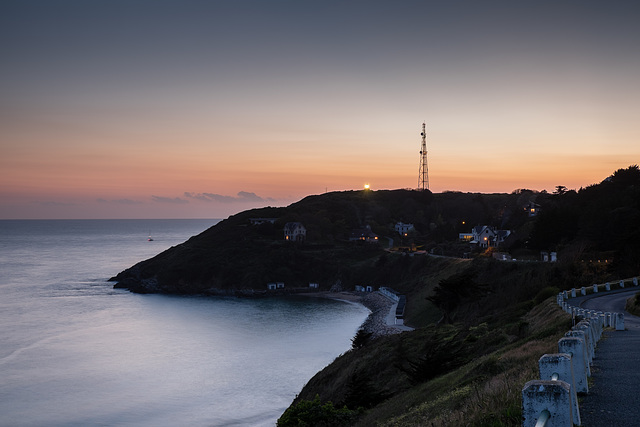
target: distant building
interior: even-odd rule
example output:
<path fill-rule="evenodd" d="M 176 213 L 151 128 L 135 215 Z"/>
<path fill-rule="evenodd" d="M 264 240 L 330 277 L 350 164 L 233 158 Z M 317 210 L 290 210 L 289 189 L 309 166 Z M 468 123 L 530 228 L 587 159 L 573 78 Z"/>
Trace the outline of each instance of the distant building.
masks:
<path fill-rule="evenodd" d="M 252 226 L 253 225 L 259 225 L 263 224 L 268 223 L 274 224 L 277 219 L 278 218 L 250 218 L 249 220 Z"/>
<path fill-rule="evenodd" d="M 313 289 L 317 289 L 319 288 L 319 284 L 317 283 L 309 283 L 309 288 Z"/>
<path fill-rule="evenodd" d="M 474 236 L 473 233 L 459 233 L 459 240 L 465 241 L 469 242 L 472 241 Z"/>
<path fill-rule="evenodd" d="M 511 230 L 497 230 L 493 227 L 489 226 L 477 226 L 472 229 L 472 240 L 469 242 L 472 244 L 477 244 L 480 248 L 497 247 L 501 243 L 511 234 Z"/>
<path fill-rule="evenodd" d="M 351 231 L 349 239 L 351 241 L 363 241 L 371 243 L 375 243 L 379 241 L 379 237 L 377 234 L 373 233 L 369 225 L 366 225 L 364 228 L 354 229 Z"/>
<path fill-rule="evenodd" d="M 270 290 L 284 289 L 284 282 L 269 282 L 271 283 L 267 283 L 267 287 L 269 291 Z"/>
<path fill-rule="evenodd" d="M 395 226 L 395 230 L 401 235 L 405 235 L 409 232 L 414 230 L 414 225 L 412 224 L 406 224 L 402 222 L 398 222 Z"/>
<path fill-rule="evenodd" d="M 538 215 L 540 211 L 540 205 L 537 204 L 532 201 L 530 201 L 525 208 L 529 217 L 534 217 Z"/>
<path fill-rule="evenodd" d="M 284 227 L 284 239 L 288 241 L 297 242 L 304 242 L 306 239 L 306 228 L 299 222 L 287 222 Z"/>

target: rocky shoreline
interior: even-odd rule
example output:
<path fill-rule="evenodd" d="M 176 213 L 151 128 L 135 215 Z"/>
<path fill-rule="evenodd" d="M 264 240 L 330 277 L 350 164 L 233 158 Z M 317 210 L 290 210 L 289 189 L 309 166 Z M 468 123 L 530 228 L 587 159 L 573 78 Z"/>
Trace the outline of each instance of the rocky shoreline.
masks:
<path fill-rule="evenodd" d="M 368 293 L 350 292 L 320 292 L 316 293 L 298 294 L 307 296 L 333 299 L 346 301 L 361 304 L 370 310 L 371 312 L 361 326 L 364 331 L 372 334 L 371 337 L 374 338 L 386 335 L 397 334 L 409 330 L 406 326 L 402 327 L 388 324 L 387 319 L 390 309 L 394 304 L 391 300 L 377 292 Z"/>

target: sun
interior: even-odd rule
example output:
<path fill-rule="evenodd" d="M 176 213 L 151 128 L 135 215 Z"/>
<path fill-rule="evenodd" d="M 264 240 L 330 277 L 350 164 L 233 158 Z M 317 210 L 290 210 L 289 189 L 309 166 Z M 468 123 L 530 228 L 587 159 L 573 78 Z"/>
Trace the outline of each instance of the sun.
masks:
<path fill-rule="evenodd" d="M 366 183 L 364 185 L 364 189 L 367 190 L 371 189 L 370 188 L 370 184 Z"/>

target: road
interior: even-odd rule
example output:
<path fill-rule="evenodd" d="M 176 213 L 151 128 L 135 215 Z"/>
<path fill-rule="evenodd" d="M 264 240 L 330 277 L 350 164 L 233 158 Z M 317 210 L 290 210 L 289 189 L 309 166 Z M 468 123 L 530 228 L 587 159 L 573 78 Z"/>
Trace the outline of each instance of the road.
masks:
<path fill-rule="evenodd" d="M 598 344 L 593 362 L 589 393 L 580 400 L 580 411 L 583 427 L 640 427 L 640 405 L 637 398 L 640 393 L 640 317 L 633 316 L 624 310 L 626 300 L 639 291 L 637 287 L 627 290 L 585 296 L 569 300 L 572 305 L 578 305 L 583 308 L 594 309 L 606 312 L 625 312 L 625 331 L 606 330 Z"/>

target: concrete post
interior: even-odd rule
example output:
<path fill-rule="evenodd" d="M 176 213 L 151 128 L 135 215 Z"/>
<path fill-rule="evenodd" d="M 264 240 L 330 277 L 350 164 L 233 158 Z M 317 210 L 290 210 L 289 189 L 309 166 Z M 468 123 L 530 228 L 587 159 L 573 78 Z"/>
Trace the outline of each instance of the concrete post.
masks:
<path fill-rule="evenodd" d="M 586 341 L 588 358 L 588 362 L 591 363 L 595 355 L 595 340 L 591 329 L 589 324 L 583 321 L 582 321 L 577 325 L 575 326 L 574 330 L 581 330 L 585 332 Z"/>
<path fill-rule="evenodd" d="M 611 283 L 607 282 L 605 284 L 605 289 L 606 291 L 610 291 L 611 289 L 610 284 Z"/>
<path fill-rule="evenodd" d="M 577 289 L 573 288 L 571 290 L 571 297 L 574 298 L 576 297 L 576 290 Z"/>
<path fill-rule="evenodd" d="M 638 286 L 638 277 L 634 277 L 633 280 L 633 284 L 634 286 Z"/>
<path fill-rule="evenodd" d="M 594 325 L 595 323 L 596 343 L 597 341 L 598 343 L 601 338 L 603 331 L 604 322 L 603 319 L 603 313 L 601 312 L 594 312 L 593 317 Z"/>
<path fill-rule="evenodd" d="M 616 331 L 623 331 L 625 330 L 624 321 L 624 313 L 615 313 L 616 323 L 615 327 Z"/>
<path fill-rule="evenodd" d="M 540 416 L 548 416 L 547 424 L 556 427 L 572 427 L 574 422 L 572 417 L 570 385 L 563 381 L 554 381 L 534 380 L 526 383 L 522 391 L 522 403 L 523 427 L 535 427 Z"/>
<path fill-rule="evenodd" d="M 581 425 L 575 382 L 572 364 L 572 357 L 568 354 L 544 354 L 539 360 L 540 380 L 560 380 L 570 384 L 571 402 L 573 423 L 576 425 Z"/>
<path fill-rule="evenodd" d="M 593 286 L 593 291 L 594 293 L 598 293 L 598 286 L 599 285 L 595 284 Z"/>
<path fill-rule="evenodd" d="M 563 337 L 558 342 L 558 352 L 572 355 L 572 361 L 575 379 L 576 393 L 588 393 L 587 371 L 588 367 L 588 363 L 586 356 L 585 343 L 583 339 L 576 337 Z"/>
<path fill-rule="evenodd" d="M 581 287 L 581 295 L 584 295 L 582 296 L 586 295 L 586 289 L 585 287 Z"/>
<path fill-rule="evenodd" d="M 617 318 L 616 313 L 610 313 L 610 327 L 615 328 L 616 326 L 616 320 Z"/>
<path fill-rule="evenodd" d="M 611 327 L 612 325 L 611 314 L 610 312 L 606 312 L 605 314 L 604 312 L 605 322 L 605 327 Z"/>
<path fill-rule="evenodd" d="M 583 346 L 584 354 L 581 356 L 585 359 L 586 372 L 586 376 L 589 377 L 591 376 L 590 365 L 591 361 L 589 357 L 589 351 L 588 336 L 584 330 L 579 330 L 573 329 L 565 333 L 565 337 L 579 338 L 583 342 Z M 576 363 L 575 359 L 573 362 L 574 369 L 574 373 L 577 377 L 578 373 L 576 371 Z M 572 356 L 575 358 L 576 356 Z"/>
<path fill-rule="evenodd" d="M 565 300 L 568 299 L 568 293 L 565 289 L 565 291 L 563 291 L 563 296 Z M 637 281 L 637 278 L 636 279 Z"/>
<path fill-rule="evenodd" d="M 624 282 L 624 280 L 620 280 L 619 285 L 620 283 L 620 288 L 624 288 L 625 287 Z"/>

